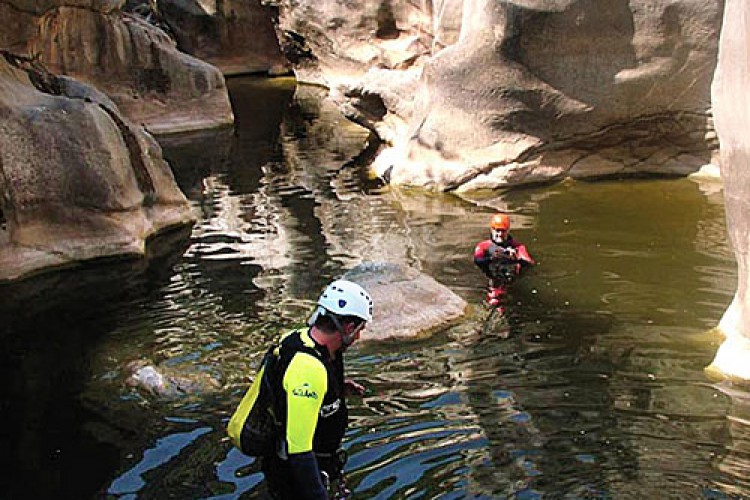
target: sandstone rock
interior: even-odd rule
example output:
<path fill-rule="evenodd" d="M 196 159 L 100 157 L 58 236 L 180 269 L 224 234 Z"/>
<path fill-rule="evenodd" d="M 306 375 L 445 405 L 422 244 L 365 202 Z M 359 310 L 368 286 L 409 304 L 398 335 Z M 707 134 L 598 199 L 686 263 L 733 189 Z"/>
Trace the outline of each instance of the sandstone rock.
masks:
<path fill-rule="evenodd" d="M 146 240 L 169 229 L 192 224 L 194 219 L 184 196 L 179 190 L 155 140 L 143 130 L 124 120 L 112 103 L 95 91 L 32 69 L 24 71 L 0 57 L 0 213 L 5 227 L 0 226 L 0 281 L 17 280 L 37 272 L 105 257 L 143 257 Z M 70 98 L 45 92 L 64 92 L 67 88 L 83 98 Z"/>
<path fill-rule="evenodd" d="M 137 16 L 117 11 L 108 13 L 81 8 L 60 7 L 48 11 L 38 21 L 38 34 L 28 42 L 28 53 L 37 54 L 40 61 L 53 73 L 68 75 L 93 85 L 108 95 L 131 121 L 144 125 L 151 133 L 160 134 L 226 126 L 234 121 L 223 75 L 215 67 L 178 51 L 173 42 L 165 33 Z"/>
<path fill-rule="evenodd" d="M 279 30 L 282 34 L 282 49 L 289 60 L 295 64 L 295 74 L 300 81 L 319 84 L 335 90 L 342 82 L 354 82 L 370 68 L 377 67 L 402 69 L 417 64 L 420 57 L 429 53 L 432 42 L 430 13 L 413 2 L 386 0 L 350 0 L 334 1 L 302 0 L 280 0 L 279 4 Z"/>
<path fill-rule="evenodd" d="M 403 162 L 394 163 L 394 177 L 406 183 L 434 184 L 438 189 L 452 189 L 472 181 L 453 164 L 464 165 L 478 177 L 513 163 L 525 171 L 546 165 L 543 154 L 568 149 L 598 152 L 607 147 L 611 173 L 619 175 L 644 171 L 681 174 L 707 162 L 709 145 L 687 140 L 690 132 L 706 130 L 710 80 L 716 48 L 708 33 L 718 33 L 720 8 L 694 2 L 648 2 L 650 7 L 641 9 L 639 3 L 605 2 L 589 8 L 577 2 L 549 2 L 531 7 L 525 2 L 476 2 L 472 17 L 465 17 L 459 42 L 436 55 L 426 68 L 413 122 L 420 125 L 404 147 Z M 551 180 L 565 176 L 601 176 L 596 159 L 589 167 L 579 161 L 565 165 Z M 409 172 L 399 176 L 399 170 L 415 169 L 422 158 L 429 158 L 431 168 L 446 175 L 415 179 Z M 682 161 L 670 166 L 668 160 L 682 154 L 698 156 L 685 167 Z M 494 187 L 520 183 L 499 178 Z M 652 153 L 641 154 L 636 150 L 652 147 Z M 487 149 L 492 147 L 494 159 L 488 158 Z M 658 54 L 668 55 L 655 61 Z"/>
<path fill-rule="evenodd" d="M 373 320 L 361 340 L 383 340 L 420 337 L 449 324 L 464 315 L 467 303 L 445 286 L 413 268 L 386 262 L 371 262 L 360 264 L 345 274 L 344 278 L 358 283 L 366 289 L 375 303 Z"/>
<path fill-rule="evenodd" d="M 746 380 L 750 380 L 750 261 L 750 140 L 747 135 L 750 125 L 750 66 L 750 36 L 747 32 L 747 25 L 750 20 L 750 4 L 742 0 L 727 0 L 722 29 L 718 63 L 712 90 L 716 127 L 721 143 L 721 175 L 723 180 L 728 234 L 738 262 L 738 283 L 734 298 L 721 320 L 719 328 L 726 337 L 709 369 L 725 376 Z"/>
<path fill-rule="evenodd" d="M 304 50 L 294 69 L 300 79 L 327 85 L 347 116 L 375 131 L 388 145 L 373 167 L 376 173 L 395 184 L 414 185 L 440 190 L 473 190 L 574 177 L 618 176 L 635 174 L 684 175 L 709 162 L 718 141 L 710 139 L 710 86 L 715 60 L 723 5 L 692 0 L 636 0 L 629 2 L 607 0 L 594 4 L 562 0 L 533 1 L 517 0 L 462 2 L 447 0 L 419 8 L 406 2 L 293 2 L 281 2 L 280 25 Z"/>
<path fill-rule="evenodd" d="M 275 13 L 273 8 L 256 0 L 242 2 L 237 0 L 219 1 L 171 0 L 162 0 L 157 2 L 159 18 L 167 24 L 174 35 L 180 50 L 209 63 L 220 69 L 224 75 L 261 72 L 276 75 L 290 72 L 289 64 L 283 56 L 272 21 Z"/>
<path fill-rule="evenodd" d="M 221 386 L 220 382 L 207 373 L 199 371 L 192 372 L 166 366 L 156 366 L 146 360 L 134 360 L 125 365 L 127 376 L 125 383 L 128 387 L 133 387 L 149 395 L 164 398 L 173 398 L 183 396 L 198 395 L 217 391 Z"/>

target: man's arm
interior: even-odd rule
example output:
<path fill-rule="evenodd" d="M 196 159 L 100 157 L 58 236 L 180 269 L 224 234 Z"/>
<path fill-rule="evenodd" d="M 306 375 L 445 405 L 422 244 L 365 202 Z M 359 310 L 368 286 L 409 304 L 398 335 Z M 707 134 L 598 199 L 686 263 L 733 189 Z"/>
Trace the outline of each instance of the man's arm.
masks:
<path fill-rule="evenodd" d="M 312 448 L 314 435 L 322 402 L 327 390 L 327 372 L 322 363 L 310 354 L 299 353 L 294 356 L 285 373 L 283 380 L 283 386 L 287 396 L 286 442 L 292 474 L 291 480 L 297 485 L 295 489 L 304 499 L 327 499 L 328 496 L 322 482 L 319 468 Z"/>
<path fill-rule="evenodd" d="M 491 260 L 491 256 L 488 250 L 489 250 L 491 243 L 488 239 L 487 241 L 483 241 L 476 245 L 474 252 L 474 261 L 477 266 L 486 274 L 488 271 Z"/>
<path fill-rule="evenodd" d="M 534 259 L 530 255 L 527 248 L 524 244 L 517 243 L 514 247 L 516 254 L 516 259 L 525 265 L 534 265 L 535 263 Z"/>

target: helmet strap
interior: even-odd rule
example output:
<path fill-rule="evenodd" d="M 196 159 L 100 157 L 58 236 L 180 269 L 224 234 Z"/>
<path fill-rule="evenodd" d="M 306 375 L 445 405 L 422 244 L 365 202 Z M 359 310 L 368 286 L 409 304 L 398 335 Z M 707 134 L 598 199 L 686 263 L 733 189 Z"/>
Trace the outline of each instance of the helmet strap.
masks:
<path fill-rule="evenodd" d="M 307 322 L 308 326 L 313 326 L 317 321 L 320 316 L 325 314 L 325 310 L 322 306 L 318 306 L 310 317 Z"/>

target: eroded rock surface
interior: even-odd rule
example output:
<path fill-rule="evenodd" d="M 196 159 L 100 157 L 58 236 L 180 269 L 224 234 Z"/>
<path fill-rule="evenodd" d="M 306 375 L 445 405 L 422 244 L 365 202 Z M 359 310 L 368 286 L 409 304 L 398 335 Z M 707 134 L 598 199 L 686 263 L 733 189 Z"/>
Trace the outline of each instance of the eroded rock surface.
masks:
<path fill-rule="evenodd" d="M 176 50 L 174 41 L 162 31 L 138 17 L 118 11 L 107 13 L 87 9 L 63 6 L 46 12 L 38 22 L 38 34 L 29 41 L 28 52 L 38 56 L 40 61 L 53 73 L 68 75 L 91 84 L 106 93 L 129 119 L 156 134 L 177 132 L 230 125 L 234 120 L 223 75 L 217 68 Z"/>
<path fill-rule="evenodd" d="M 375 303 L 373 320 L 362 340 L 382 340 L 421 337 L 460 318 L 465 312 L 467 303 L 448 288 L 427 275 L 407 266 L 383 262 L 367 262 L 359 265 L 346 273 L 345 278 L 358 283 L 366 289 Z"/>
<path fill-rule="evenodd" d="M 123 12 L 124 0 L 47 0 L 39 2 L 24 0 L 0 0 L 0 19 L 4 27 L 0 32 L 0 48 L 16 54 L 31 57 L 55 74 L 67 75 L 97 87 L 115 101 L 126 116 L 137 124 L 143 124 L 153 133 L 162 134 L 232 125 L 233 115 L 223 75 L 220 70 L 208 63 L 177 50 L 175 41 L 165 32 L 139 16 Z"/>
<path fill-rule="evenodd" d="M 726 337 L 710 369 L 726 376 L 750 380 L 750 292 L 750 179 L 750 102 L 750 36 L 746 30 L 750 22 L 750 4 L 742 0 L 727 0 L 722 31 L 718 65 L 712 91 L 717 129 L 721 143 L 721 174 L 724 181 L 724 195 L 727 218 L 727 228 L 738 263 L 738 283 L 734 299 L 721 320 L 719 328 Z"/>
<path fill-rule="evenodd" d="M 325 83 L 349 117 L 375 131 L 389 146 L 374 165 L 378 174 L 395 183 L 445 190 L 487 189 L 573 177 L 617 176 L 648 173 L 678 175 L 692 173 L 711 160 L 711 150 L 717 147 L 710 116 L 710 85 L 715 64 L 723 3 L 694 0 L 602 0 L 594 3 L 566 0 L 476 0 L 432 2 L 420 5 L 397 1 L 321 2 L 304 1 L 281 2 L 280 24 L 299 50 L 296 71 L 301 79 Z"/>
<path fill-rule="evenodd" d="M 135 127 L 123 118 L 113 103 L 94 89 L 73 80 L 22 67 L 25 62 L 0 57 L 0 212 L 3 224 L 0 228 L 0 281 L 16 280 L 40 271 L 104 257 L 142 257 L 145 253 L 146 239 L 167 230 L 192 224 L 194 220 L 186 199 L 179 189 L 156 141 L 140 127 Z"/>

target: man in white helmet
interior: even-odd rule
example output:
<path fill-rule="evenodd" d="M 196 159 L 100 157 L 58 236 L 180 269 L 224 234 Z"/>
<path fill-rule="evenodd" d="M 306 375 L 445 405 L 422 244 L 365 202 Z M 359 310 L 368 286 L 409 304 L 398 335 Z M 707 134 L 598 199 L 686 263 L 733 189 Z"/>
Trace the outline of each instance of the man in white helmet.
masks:
<path fill-rule="evenodd" d="M 296 330 L 286 333 L 263 365 L 263 372 L 253 385 L 266 381 L 273 400 L 272 408 L 279 430 L 276 449 L 261 456 L 261 465 L 271 496 L 278 499 L 329 499 L 328 484 L 337 484 L 337 491 L 331 492 L 332 497 L 346 496 L 342 473 L 345 458 L 341 445 L 348 421 L 348 412 L 344 395 L 349 391 L 363 392 L 364 387 L 344 379 L 343 352 L 358 338 L 372 317 L 372 301 L 368 293 L 358 285 L 348 280 L 336 280 L 327 287 L 318 299 L 317 307 L 308 321 L 309 328 Z M 228 432 L 235 444 L 241 445 L 243 424 L 261 390 L 252 386 L 229 424 Z"/>

